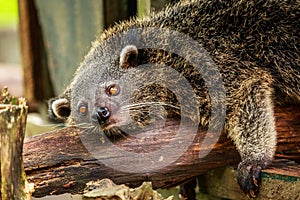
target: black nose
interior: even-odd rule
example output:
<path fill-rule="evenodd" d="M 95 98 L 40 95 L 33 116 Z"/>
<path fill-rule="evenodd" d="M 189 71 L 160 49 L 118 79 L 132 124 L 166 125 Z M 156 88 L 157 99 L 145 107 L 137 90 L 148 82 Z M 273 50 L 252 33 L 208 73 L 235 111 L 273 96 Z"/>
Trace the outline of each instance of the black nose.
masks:
<path fill-rule="evenodd" d="M 102 124 L 106 122 L 109 118 L 111 114 L 108 108 L 104 107 L 98 107 L 94 110 L 93 114 L 93 118 L 97 120 L 99 124 Z"/>

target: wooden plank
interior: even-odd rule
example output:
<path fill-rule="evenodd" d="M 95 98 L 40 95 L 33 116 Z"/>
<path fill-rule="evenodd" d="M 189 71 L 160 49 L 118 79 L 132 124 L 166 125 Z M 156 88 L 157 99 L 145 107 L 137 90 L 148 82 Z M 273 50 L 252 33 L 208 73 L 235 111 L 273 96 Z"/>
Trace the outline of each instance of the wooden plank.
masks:
<path fill-rule="evenodd" d="M 29 102 L 37 103 L 39 101 L 47 99 L 62 92 L 65 87 L 71 80 L 76 69 L 85 55 L 91 47 L 91 43 L 103 29 L 119 21 L 136 15 L 136 0 L 122 0 L 122 3 L 118 0 L 67 0 L 63 1 L 57 0 L 48 1 L 38 0 L 27 0 L 21 1 L 19 0 L 20 24 L 21 29 L 22 57 L 24 69 L 25 95 Z M 50 75 L 47 73 L 50 69 Z"/>
<path fill-rule="evenodd" d="M 42 0 L 35 0 L 35 2 L 40 22 L 44 41 L 47 53 L 47 64 L 48 64 L 51 76 L 51 81 L 53 85 L 55 94 L 62 92 L 66 86 L 71 80 L 76 69 L 79 65 L 84 56 L 88 51 L 91 46 L 91 42 L 95 39 L 97 34 L 104 28 L 103 21 L 104 21 L 103 14 L 103 0 L 63 0 L 65 1 L 57 0 L 46 1 Z"/>
<path fill-rule="evenodd" d="M 42 0 L 35 0 L 35 2 L 41 26 L 43 38 L 46 47 L 47 55 L 47 62 L 50 72 L 51 81 L 56 95 L 62 92 L 71 80 L 73 75 L 80 63 L 91 47 L 91 42 L 95 40 L 97 36 L 104 29 L 120 21 L 136 15 L 136 0 L 130 0 L 63 0 L 65 1 L 57 0 L 46 1 Z"/>
<path fill-rule="evenodd" d="M 81 192 L 87 181 L 105 178 L 109 178 L 118 184 L 124 183 L 134 187 L 145 181 L 152 181 L 154 188 L 164 188 L 180 184 L 189 179 L 205 172 L 208 170 L 232 164 L 237 164 L 240 160 L 239 156 L 232 142 L 228 139 L 226 135 L 222 134 L 217 143 L 213 146 L 201 146 L 204 137 L 212 138 L 217 137 L 214 133 L 206 133 L 201 129 L 187 150 L 177 159 L 174 154 L 174 148 L 180 148 L 181 143 L 175 143 L 175 147 L 169 144 L 177 140 L 183 143 L 189 137 L 174 135 L 179 125 L 177 120 L 168 121 L 164 129 L 158 131 L 159 136 L 145 140 L 144 138 L 126 138 L 113 142 L 114 146 L 122 149 L 126 152 L 134 152 L 140 155 L 141 160 L 137 163 L 133 162 L 133 157 L 116 154 L 115 149 L 110 147 L 113 146 L 106 142 L 102 144 L 100 135 L 95 135 L 83 132 L 73 128 L 69 128 L 63 129 L 33 137 L 25 142 L 24 147 L 24 158 L 25 170 L 29 181 L 35 183 L 35 196 L 43 196 L 48 194 L 75 193 Z M 300 162 L 300 128 L 291 129 L 286 123 L 297 126 L 300 113 L 300 107 L 297 105 L 278 108 L 276 108 L 276 122 L 278 130 L 278 137 L 283 139 L 279 142 L 276 157 L 282 157 L 282 153 L 286 152 L 296 161 Z M 146 152 L 150 152 L 171 146 L 172 152 L 165 155 L 170 159 L 176 161 L 164 168 L 154 171 L 150 171 L 143 173 L 133 173 L 116 170 L 111 166 L 107 166 L 106 162 L 110 160 L 112 163 L 116 163 L 121 166 L 130 166 L 134 165 L 135 170 L 153 165 L 143 160 Z M 87 149 L 94 146 L 100 152 L 96 160 Z M 142 134 L 154 135 L 156 130 L 150 130 Z M 198 156 L 203 154 L 207 150 L 211 150 L 209 154 L 203 158 Z M 72 187 L 63 187 L 65 184 L 72 182 Z M 295 110 L 285 114 L 285 110 Z M 236 182 L 235 177 L 231 180 Z M 237 190 L 240 194 L 242 190 Z"/>
<path fill-rule="evenodd" d="M 24 95 L 28 101 L 31 110 L 35 111 L 39 109 L 38 103 L 55 95 L 51 86 L 50 80 L 47 67 L 47 59 L 42 37 L 41 30 L 39 23 L 37 14 L 34 3 L 34 0 L 19 0 L 19 13 L 21 45 L 22 65 L 23 72 L 24 76 Z"/>

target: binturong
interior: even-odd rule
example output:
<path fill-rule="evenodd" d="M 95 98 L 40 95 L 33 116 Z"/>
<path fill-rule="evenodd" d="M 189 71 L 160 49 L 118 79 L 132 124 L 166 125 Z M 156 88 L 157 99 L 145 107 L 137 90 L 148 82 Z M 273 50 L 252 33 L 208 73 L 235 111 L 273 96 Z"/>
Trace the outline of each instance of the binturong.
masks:
<path fill-rule="evenodd" d="M 93 44 L 92 48 L 78 68 L 73 79 L 62 95 L 49 101 L 49 111 L 50 117 L 68 122 L 68 124 L 103 132 L 108 137 L 126 136 L 127 133 L 157 124 L 171 117 L 178 116 L 182 119 L 189 120 L 204 128 L 219 126 L 222 121 L 211 114 L 220 108 L 225 108 L 222 129 L 234 143 L 241 157 L 241 161 L 238 166 L 238 182 L 242 190 L 251 197 L 257 196 L 259 188 L 261 171 L 271 162 L 276 148 L 276 131 L 274 117 L 274 103 L 300 102 L 300 37 L 300 0 L 190 0 L 168 6 L 161 12 L 153 13 L 147 18 L 124 21 L 104 31 Z"/>

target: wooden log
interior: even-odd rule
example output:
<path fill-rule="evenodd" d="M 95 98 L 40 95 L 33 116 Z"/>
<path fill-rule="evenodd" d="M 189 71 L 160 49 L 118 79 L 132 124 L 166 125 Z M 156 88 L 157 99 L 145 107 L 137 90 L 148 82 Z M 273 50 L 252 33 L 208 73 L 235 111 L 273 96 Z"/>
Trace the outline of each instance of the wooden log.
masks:
<path fill-rule="evenodd" d="M 16 101 L 17 105 L 7 104 L 0 104 L 0 149 L 1 183 L 1 200 L 21 199 L 27 199 L 25 188 L 25 174 L 23 166 L 22 154 L 23 146 L 23 142 L 25 134 L 25 130 L 27 114 L 28 107 L 27 109 L 26 103 L 24 99 L 15 100 L 9 97 L 12 101 Z M 0 102 L 1 103 L 5 103 L 5 101 L 11 101 L 1 97 L 8 95 L 6 87 L 0 97 Z"/>
<path fill-rule="evenodd" d="M 131 137 L 118 140 L 109 146 L 107 141 L 103 143 L 101 136 L 96 135 L 73 128 L 67 128 L 33 137 L 27 140 L 24 145 L 24 163 L 28 181 L 35 183 L 35 189 L 34 196 L 39 197 L 50 194 L 73 193 L 78 193 L 82 192 L 86 182 L 104 178 L 109 178 L 118 184 L 124 183 L 130 186 L 136 186 L 140 184 L 144 181 L 152 181 L 153 188 L 164 188 L 180 184 L 189 179 L 203 173 L 208 170 L 232 164 L 237 164 L 240 160 L 239 156 L 232 142 L 228 139 L 226 135 L 222 134 L 215 145 L 211 146 L 205 146 L 201 144 L 205 136 L 213 140 L 216 135 L 212 133 L 207 133 L 203 130 L 200 130 L 185 153 L 176 158 L 176 150 L 183 143 L 178 143 L 173 146 L 175 141 L 185 142 L 188 137 L 179 136 L 174 134 L 178 130 L 179 124 L 175 119 L 167 122 L 164 129 L 159 131 L 157 135 L 154 130 L 143 133 L 144 136 L 149 135 L 154 137 Z M 278 133 L 278 147 L 276 155 L 277 158 L 288 158 L 296 161 L 300 161 L 300 126 L 299 128 L 300 107 L 296 105 L 279 108 L 276 108 L 276 121 Z M 163 148 L 170 148 L 168 152 L 152 162 L 148 160 L 146 152 L 153 152 Z M 164 159 L 175 160 L 165 167 L 154 170 L 147 170 Z M 116 154 L 117 147 L 124 152 L 130 152 L 135 154 L 140 157 L 140 160 L 127 154 Z M 144 172 L 138 173 L 129 172 L 131 168 L 138 171 L 144 170 Z M 204 157 L 200 157 L 208 150 L 212 150 Z M 95 147 L 97 151 L 90 152 L 91 147 Z M 122 172 L 118 166 L 125 167 Z M 95 152 L 100 153 L 95 156 Z"/>

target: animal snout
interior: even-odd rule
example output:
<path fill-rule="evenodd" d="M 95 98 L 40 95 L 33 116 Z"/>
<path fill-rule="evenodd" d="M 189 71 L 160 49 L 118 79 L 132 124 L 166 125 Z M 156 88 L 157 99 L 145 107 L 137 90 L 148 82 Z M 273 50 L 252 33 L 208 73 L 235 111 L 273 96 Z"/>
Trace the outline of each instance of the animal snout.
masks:
<path fill-rule="evenodd" d="M 92 117 L 94 121 L 98 121 L 99 124 L 104 124 L 108 120 L 111 115 L 111 114 L 110 110 L 106 107 L 98 107 L 96 108 L 95 108 L 93 112 Z"/>

